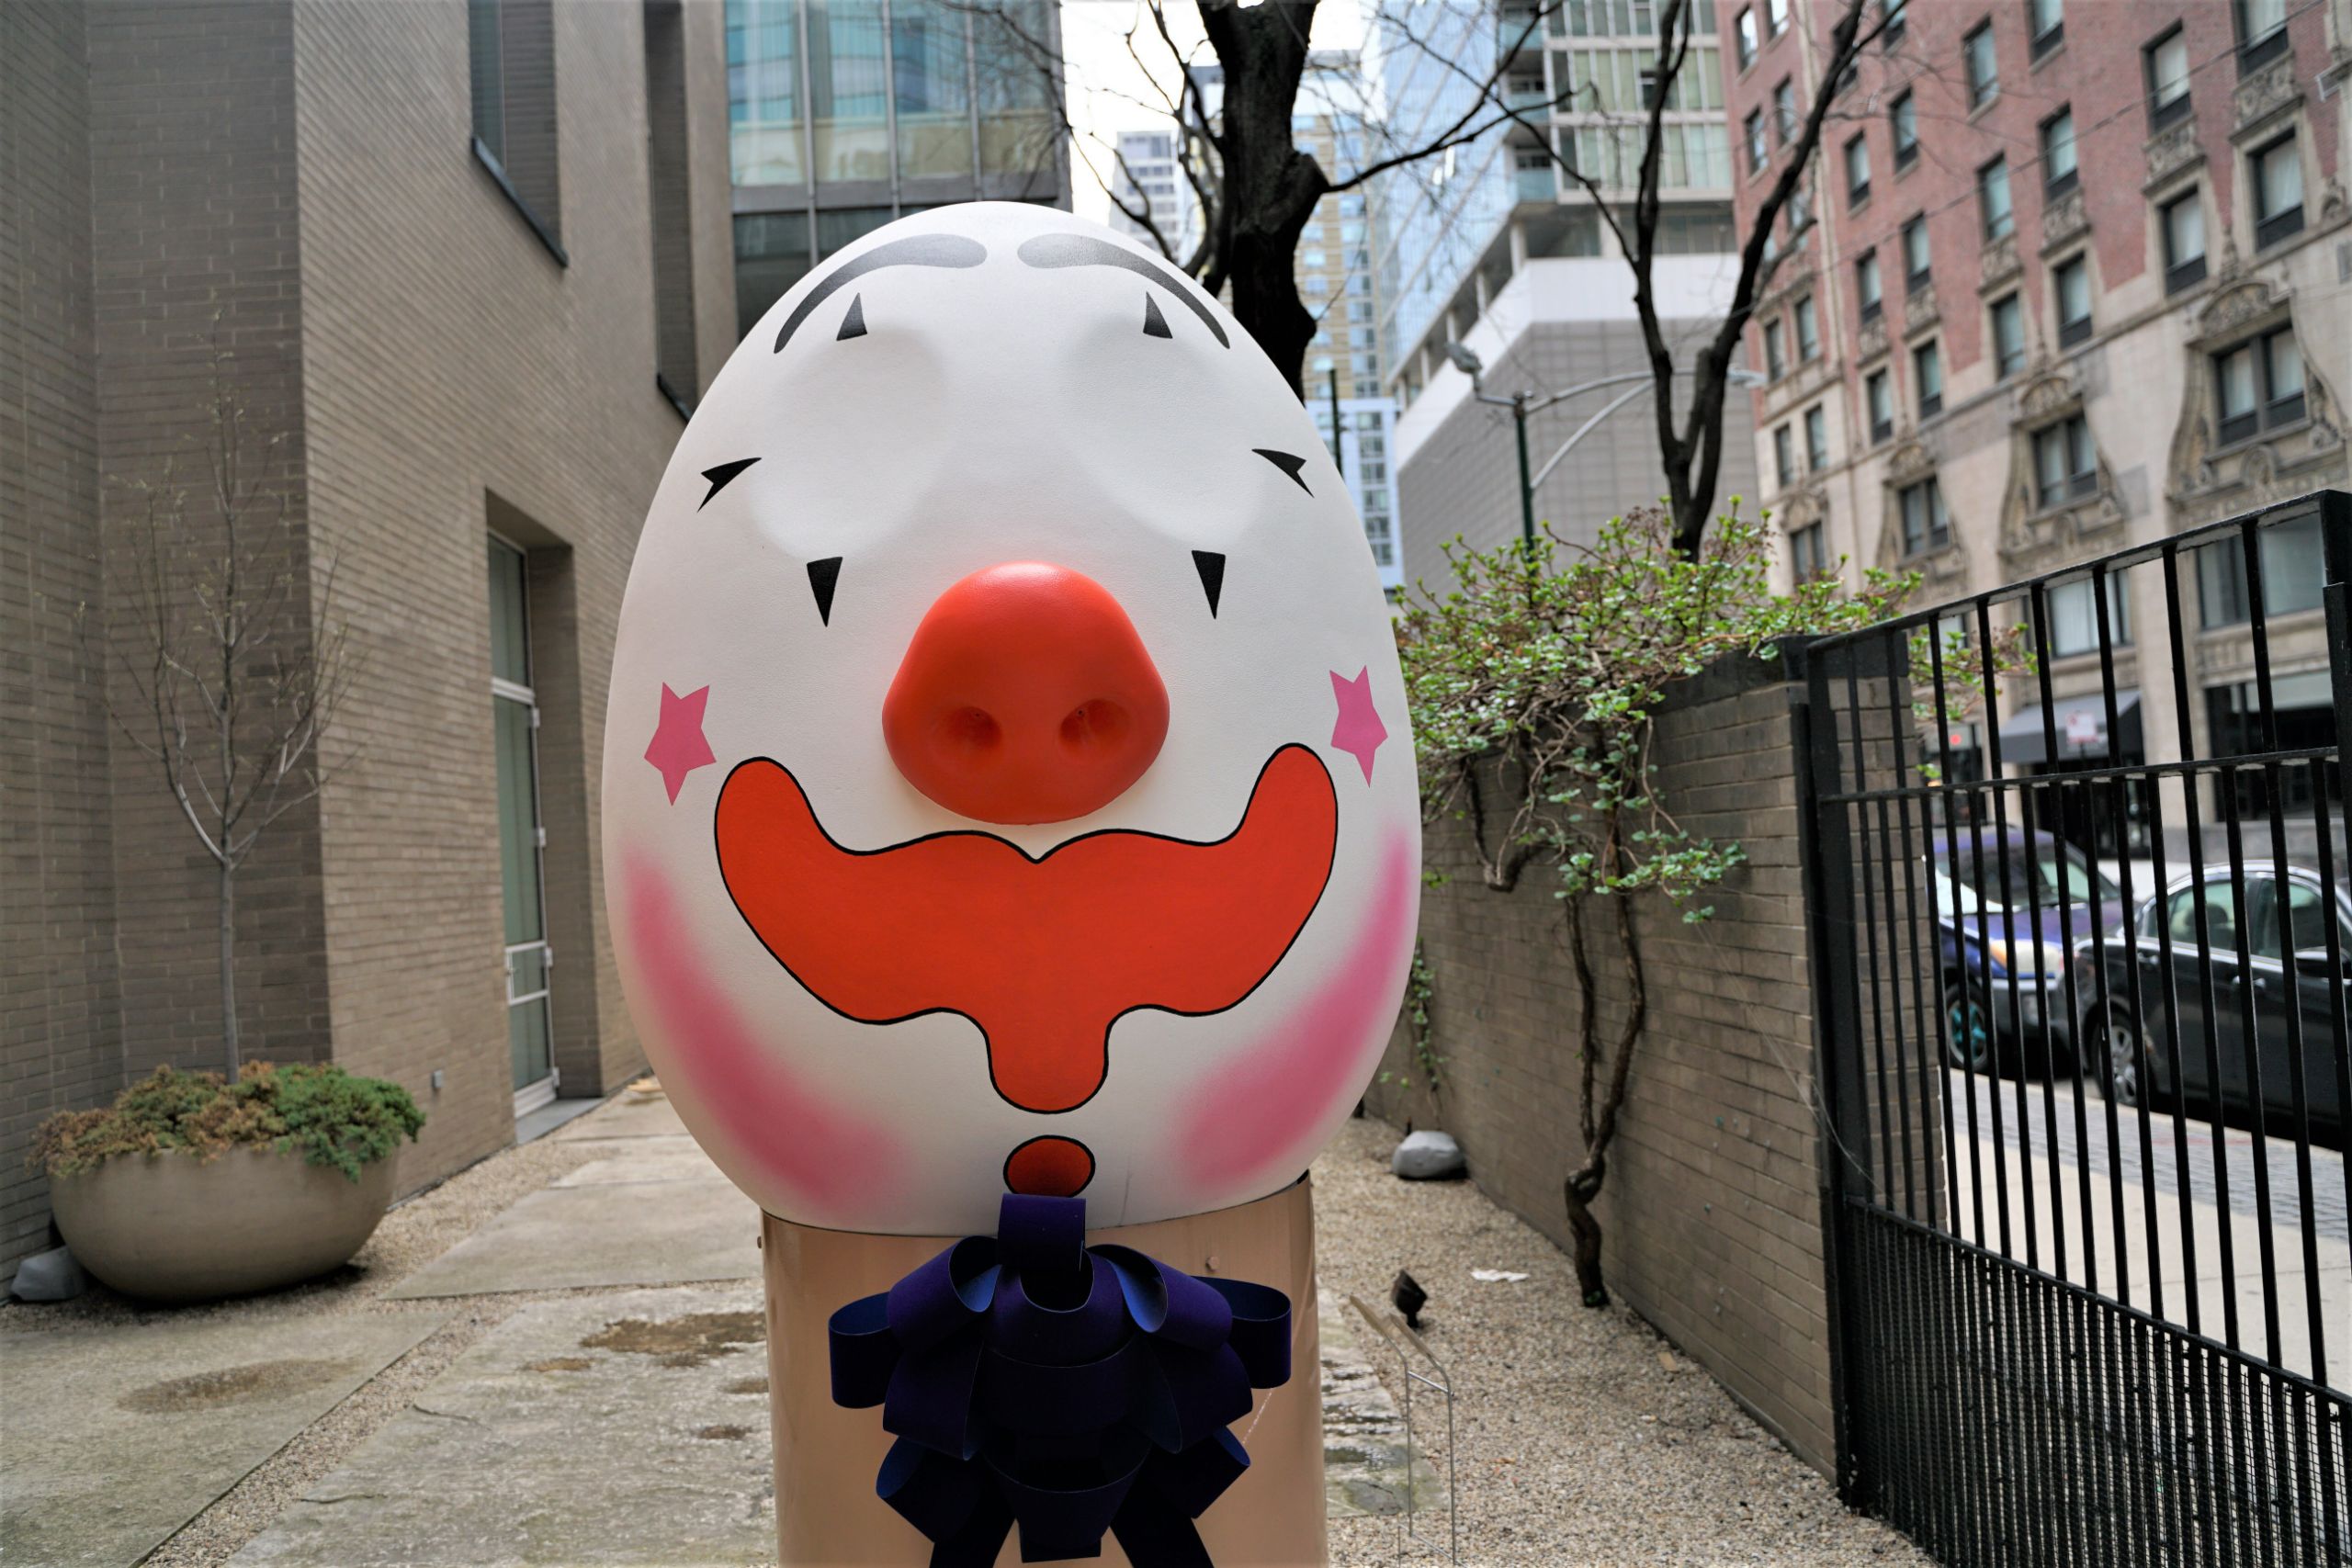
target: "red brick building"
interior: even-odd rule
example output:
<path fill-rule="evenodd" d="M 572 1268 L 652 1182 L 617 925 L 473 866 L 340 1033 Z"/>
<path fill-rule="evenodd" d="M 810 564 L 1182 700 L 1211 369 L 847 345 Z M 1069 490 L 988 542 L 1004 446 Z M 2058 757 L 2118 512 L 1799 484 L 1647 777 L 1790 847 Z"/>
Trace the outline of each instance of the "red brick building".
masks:
<path fill-rule="evenodd" d="M 1754 395 L 1761 490 L 1785 533 L 1792 572 L 1919 570 L 1928 603 L 2035 575 L 2347 479 L 2342 397 L 2352 372 L 2352 223 L 2345 191 L 2352 0 L 1908 0 L 1839 89 L 1804 196 L 1813 216 L 1757 309 L 1749 359 L 1773 378 Z M 1742 0 L 1721 21 L 1743 228 L 1786 153 L 1783 124 L 1815 102 L 1841 0 Z M 2252 661 L 2242 600 L 2218 560 L 2188 588 L 2195 727 L 2225 723 Z M 2268 576 L 2280 705 L 2332 729 L 2323 682 L 2293 680 L 2320 652 L 2316 587 L 2292 536 Z M 2161 576 L 2137 570 L 2118 580 L 2119 682 L 2171 688 Z M 2090 582 L 2052 588 L 2051 670 L 2058 699 L 2098 686 Z M 2079 765 L 2177 753 L 2171 701 L 2150 703 L 2145 733 Z M 2038 693 L 2004 693 L 2003 715 L 2039 732 Z M 2025 740 L 2004 757 L 2040 768 Z"/>

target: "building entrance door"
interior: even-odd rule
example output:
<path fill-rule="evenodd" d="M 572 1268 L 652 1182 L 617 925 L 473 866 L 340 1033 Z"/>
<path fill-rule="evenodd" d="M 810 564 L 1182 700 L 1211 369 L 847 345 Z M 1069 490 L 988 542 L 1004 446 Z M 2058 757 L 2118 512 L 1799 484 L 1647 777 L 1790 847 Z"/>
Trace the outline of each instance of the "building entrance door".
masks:
<path fill-rule="evenodd" d="M 531 682 L 525 552 L 493 536 L 489 545 L 492 659 L 492 687 L 503 916 L 503 950 L 513 1089 L 518 1117 L 555 1098 L 560 1081 L 551 1058 L 550 997 L 551 950 L 548 942 L 541 859 L 546 839 L 539 813 L 536 749 L 538 712 Z"/>

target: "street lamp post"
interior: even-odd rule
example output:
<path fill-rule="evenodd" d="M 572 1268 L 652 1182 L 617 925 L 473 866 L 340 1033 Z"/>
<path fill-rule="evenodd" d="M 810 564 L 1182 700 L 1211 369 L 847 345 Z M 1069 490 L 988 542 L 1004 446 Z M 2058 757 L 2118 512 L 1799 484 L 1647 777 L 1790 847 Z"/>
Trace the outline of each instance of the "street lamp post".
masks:
<path fill-rule="evenodd" d="M 1585 392 L 1629 383 L 1649 383 L 1654 378 L 1649 369 L 1616 374 L 1540 395 L 1527 389 L 1506 397 L 1487 393 L 1482 384 L 1483 363 L 1476 353 L 1459 341 L 1446 345 L 1448 359 L 1471 378 L 1474 397 L 1478 402 L 1512 409 L 1516 434 L 1523 541 L 1532 559 L 1535 540 L 1533 491 L 1580 441 L 1615 412 L 1638 396 L 1642 387 L 1636 385 L 1604 406 L 1574 432 L 1557 451 L 1531 476 L 1527 432 L 1528 418 L 1532 413 Z M 1743 367 L 1729 369 L 1726 379 L 1735 388 L 1763 385 L 1764 377 Z M 1678 376 L 1689 373 L 1679 367 L 1673 373 Z"/>

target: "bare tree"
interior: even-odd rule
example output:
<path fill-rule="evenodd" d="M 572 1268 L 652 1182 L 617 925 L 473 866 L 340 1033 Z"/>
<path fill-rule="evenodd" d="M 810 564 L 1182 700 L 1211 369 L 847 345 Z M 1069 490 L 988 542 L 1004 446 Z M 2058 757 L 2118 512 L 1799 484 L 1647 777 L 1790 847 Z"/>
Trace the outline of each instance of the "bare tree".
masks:
<path fill-rule="evenodd" d="M 109 681 L 108 711 L 129 743 L 153 761 L 189 827 L 216 867 L 219 980 L 226 1069 L 232 1079 L 241 1066 L 235 968 L 236 877 L 271 826 L 322 788 L 321 743 L 348 692 L 358 664 L 334 610 L 334 570 L 330 563 L 314 586 L 302 553 L 288 548 L 285 479 L 269 454 L 284 441 L 280 431 L 254 445 L 248 413 L 230 382 L 231 355 L 216 348 L 199 457 L 204 474 L 195 488 L 177 479 L 178 459 L 167 464 L 162 481 L 132 484 L 142 503 L 137 536 L 108 564 L 110 626 L 99 627 L 85 611 L 83 634 L 103 637 L 120 684 Z"/>

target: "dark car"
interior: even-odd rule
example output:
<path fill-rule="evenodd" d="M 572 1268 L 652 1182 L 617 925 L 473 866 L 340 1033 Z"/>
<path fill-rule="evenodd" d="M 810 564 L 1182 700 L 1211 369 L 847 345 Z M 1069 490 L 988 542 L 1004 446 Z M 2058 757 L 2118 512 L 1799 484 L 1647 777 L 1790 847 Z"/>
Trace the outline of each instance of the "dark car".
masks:
<path fill-rule="evenodd" d="M 2065 992 L 2067 943 L 2116 927 L 2124 909 L 2119 891 L 2078 850 L 2046 832 L 1981 826 L 1934 840 L 1931 867 L 1936 896 L 1947 1058 L 1951 1066 L 1995 1072 L 2002 1060 L 2071 1067 L 2074 1034 Z"/>
<path fill-rule="evenodd" d="M 2254 1077 L 2259 1074 L 2259 1110 L 2270 1118 L 2292 1112 L 2294 1023 L 2300 1024 L 2307 1110 L 2312 1126 L 2343 1134 L 2338 1032 L 2352 1006 L 2352 898 L 2307 868 L 2259 861 L 2245 863 L 2242 886 L 2222 866 L 2180 876 L 2142 906 L 2130 928 L 2103 944 L 2077 942 L 2075 954 L 2085 1038 L 2093 1042 L 2098 1086 L 2121 1104 L 2154 1103 L 2177 1096 L 2245 1117 L 2257 1111 Z M 2254 1021 L 2252 1041 L 2245 1028 L 2249 993 Z"/>

